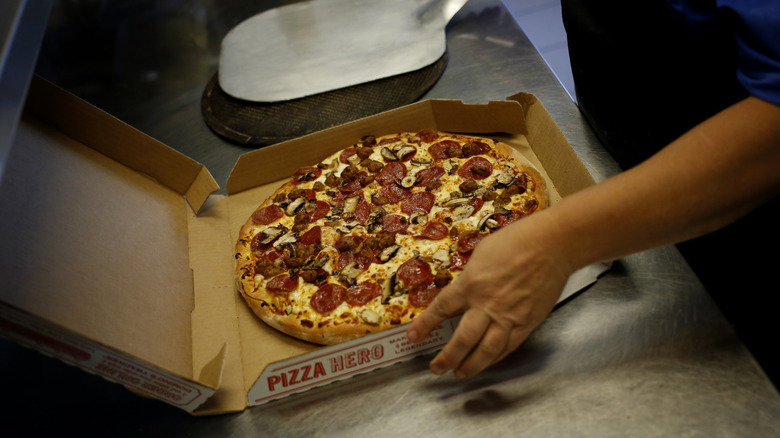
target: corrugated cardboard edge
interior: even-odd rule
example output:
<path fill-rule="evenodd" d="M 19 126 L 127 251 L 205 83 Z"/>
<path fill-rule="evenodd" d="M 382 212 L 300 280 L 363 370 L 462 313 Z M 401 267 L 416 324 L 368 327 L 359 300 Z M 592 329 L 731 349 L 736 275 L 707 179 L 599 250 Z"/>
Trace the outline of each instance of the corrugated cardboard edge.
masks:
<path fill-rule="evenodd" d="M 83 100 L 47 81 L 35 75 L 29 90 L 26 109 L 34 113 L 43 120 L 67 135 L 136 171 L 144 174 L 185 197 L 191 208 L 195 211 L 199 210 L 210 194 L 218 190 L 219 186 L 206 167 Z M 120 147 L 124 142 L 113 141 L 116 137 L 131 138 L 134 145 L 133 149 Z"/>
<path fill-rule="evenodd" d="M 519 102 L 524 110 L 527 125 L 534 127 L 526 133 L 528 140 L 533 146 L 534 151 L 548 175 L 555 181 L 556 187 L 561 196 L 567 196 L 582 188 L 595 184 L 594 180 L 561 131 L 541 102 L 535 95 L 523 92 L 511 96 L 506 99 Z M 564 144 L 568 147 L 557 147 Z"/>

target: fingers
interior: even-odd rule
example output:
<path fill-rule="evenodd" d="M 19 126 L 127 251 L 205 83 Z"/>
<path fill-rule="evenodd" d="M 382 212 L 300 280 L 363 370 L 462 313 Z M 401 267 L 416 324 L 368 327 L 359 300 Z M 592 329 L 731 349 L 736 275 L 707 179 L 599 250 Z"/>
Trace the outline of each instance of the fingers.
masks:
<path fill-rule="evenodd" d="M 464 296 L 460 292 L 456 281 L 442 290 L 428 307 L 412 321 L 407 331 L 407 336 L 411 342 L 419 342 L 425 339 L 431 331 L 446 319 L 454 316 L 463 311 L 467 303 Z"/>
<path fill-rule="evenodd" d="M 452 338 L 437 356 L 430 362 L 430 370 L 436 374 L 443 374 L 451 370 L 456 378 L 466 378 L 471 377 L 503 359 L 520 345 L 530 335 L 530 329 L 500 325 L 487 314 L 477 309 L 469 309 L 464 315 Z"/>
<path fill-rule="evenodd" d="M 467 311 L 459 323 L 451 339 L 431 362 L 429 366 L 432 372 L 436 374 L 443 374 L 459 366 L 478 344 L 482 339 L 491 324 L 491 320 L 489 316 L 480 310 L 471 308 Z"/>

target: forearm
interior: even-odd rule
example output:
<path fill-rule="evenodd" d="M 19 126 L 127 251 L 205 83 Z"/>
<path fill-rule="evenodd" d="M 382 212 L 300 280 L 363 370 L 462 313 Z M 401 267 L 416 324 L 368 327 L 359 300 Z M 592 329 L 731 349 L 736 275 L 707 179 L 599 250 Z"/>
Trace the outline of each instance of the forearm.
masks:
<path fill-rule="evenodd" d="M 631 253 L 696 237 L 721 227 L 735 220 L 776 194 L 780 186 L 780 108 L 757 99 L 749 98 L 732 106 L 696 127 L 643 164 L 571 196 L 536 217 L 528 217 L 529 225 L 547 238 L 545 244 L 559 249 L 574 269 L 602 260 L 614 259 Z"/>

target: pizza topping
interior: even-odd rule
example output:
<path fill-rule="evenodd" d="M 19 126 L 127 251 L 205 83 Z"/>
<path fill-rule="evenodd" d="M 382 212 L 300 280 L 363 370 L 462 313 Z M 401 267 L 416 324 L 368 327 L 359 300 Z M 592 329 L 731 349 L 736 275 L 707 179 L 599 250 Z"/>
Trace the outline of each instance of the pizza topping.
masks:
<path fill-rule="evenodd" d="M 273 204 L 268 206 L 261 208 L 254 212 L 252 216 L 252 219 L 256 224 L 265 225 L 272 223 L 284 215 L 284 211 L 277 205 Z"/>
<path fill-rule="evenodd" d="M 419 258 L 414 258 L 405 262 L 399 267 L 397 272 L 399 280 L 407 287 L 412 288 L 432 280 L 433 275 L 429 264 Z"/>
<path fill-rule="evenodd" d="M 406 231 L 409 225 L 409 221 L 407 217 L 403 215 L 391 214 L 392 215 L 387 215 L 382 218 L 382 225 L 385 232 L 392 233 L 398 233 Z"/>
<path fill-rule="evenodd" d="M 283 226 L 276 227 L 270 227 L 263 230 L 258 236 L 257 242 L 261 244 L 266 245 L 271 244 L 275 240 L 286 233 L 288 230 Z"/>
<path fill-rule="evenodd" d="M 426 212 L 427 213 L 431 211 L 435 201 L 435 196 L 432 192 L 414 192 L 402 203 L 401 210 L 408 215 L 420 211 Z"/>
<path fill-rule="evenodd" d="M 311 307 L 317 312 L 321 314 L 327 314 L 331 312 L 341 305 L 345 300 L 347 293 L 347 289 L 340 285 L 332 283 L 327 283 L 318 288 L 318 289 L 312 296 L 310 302 Z"/>
<path fill-rule="evenodd" d="M 367 308 L 365 308 L 360 311 L 359 315 L 360 319 L 368 324 L 373 325 L 378 325 L 381 321 L 381 316 L 375 312 Z"/>
<path fill-rule="evenodd" d="M 431 257 L 433 261 L 438 262 L 436 269 L 445 268 L 449 266 L 451 262 L 450 253 L 447 248 L 438 248 Z"/>
<path fill-rule="evenodd" d="M 427 222 L 427 224 L 420 234 L 419 237 L 432 240 L 440 240 L 445 238 L 449 236 L 449 228 L 445 225 L 440 222 L 432 222 Z"/>
<path fill-rule="evenodd" d="M 400 248 L 400 245 L 391 245 L 381 250 L 378 257 L 381 262 L 386 262 L 393 258 Z"/>
<path fill-rule="evenodd" d="M 457 174 L 463 178 L 476 179 L 482 179 L 486 178 L 492 174 L 493 168 L 492 164 L 486 158 L 479 156 L 471 158 L 458 169 Z"/>
<path fill-rule="evenodd" d="M 370 281 L 365 281 L 348 288 L 346 294 L 346 302 L 352 306 L 362 306 L 368 303 L 368 302 L 381 295 L 381 287 L 377 283 Z"/>
<path fill-rule="evenodd" d="M 274 277 L 266 283 L 266 287 L 271 291 L 280 293 L 285 292 L 290 292 L 294 290 L 298 287 L 298 278 L 292 278 L 287 274 L 282 274 Z"/>
<path fill-rule="evenodd" d="M 416 137 L 420 139 L 422 141 L 429 143 L 433 141 L 439 137 L 439 133 L 431 129 L 424 129 L 426 130 L 419 131 L 416 135 Z"/>
<path fill-rule="evenodd" d="M 423 308 L 428 306 L 433 300 L 441 289 L 433 283 L 429 283 L 427 284 L 423 284 L 413 288 L 409 294 L 409 301 L 413 306 Z"/>
<path fill-rule="evenodd" d="M 321 174 L 321 170 L 317 167 L 302 167 L 294 172 L 291 179 L 293 183 L 301 183 L 316 180 Z"/>
<path fill-rule="evenodd" d="M 407 175 L 407 167 L 402 163 L 397 161 L 393 161 L 386 164 L 381 171 L 377 174 L 376 179 L 379 184 L 383 186 L 394 185 L 398 181 L 402 180 Z"/>
<path fill-rule="evenodd" d="M 472 251 L 483 238 L 488 235 L 475 230 L 471 230 L 463 233 L 458 237 L 457 246 L 457 251 L 461 253 L 466 253 Z"/>

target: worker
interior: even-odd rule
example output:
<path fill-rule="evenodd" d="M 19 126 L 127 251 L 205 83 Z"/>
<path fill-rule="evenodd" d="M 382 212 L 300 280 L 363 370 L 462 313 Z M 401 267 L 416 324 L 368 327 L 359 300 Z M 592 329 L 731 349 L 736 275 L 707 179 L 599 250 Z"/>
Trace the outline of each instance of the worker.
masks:
<path fill-rule="evenodd" d="M 463 315 L 451 339 L 429 364 L 435 374 L 450 372 L 461 378 L 472 377 L 518 348 L 552 311 L 570 274 L 592 263 L 612 260 L 655 247 L 676 243 L 704 285 L 770 376 L 778 366 L 765 335 L 774 333 L 770 302 L 771 277 L 776 269 L 780 202 L 774 199 L 780 190 L 780 2 L 769 0 L 738 1 L 704 0 L 562 0 L 563 18 L 567 33 L 578 106 L 603 144 L 624 169 L 621 173 L 569 196 L 549 208 L 514 223 L 485 238 L 475 250 L 464 270 L 407 329 L 409 339 L 418 342 L 447 317 Z"/>

